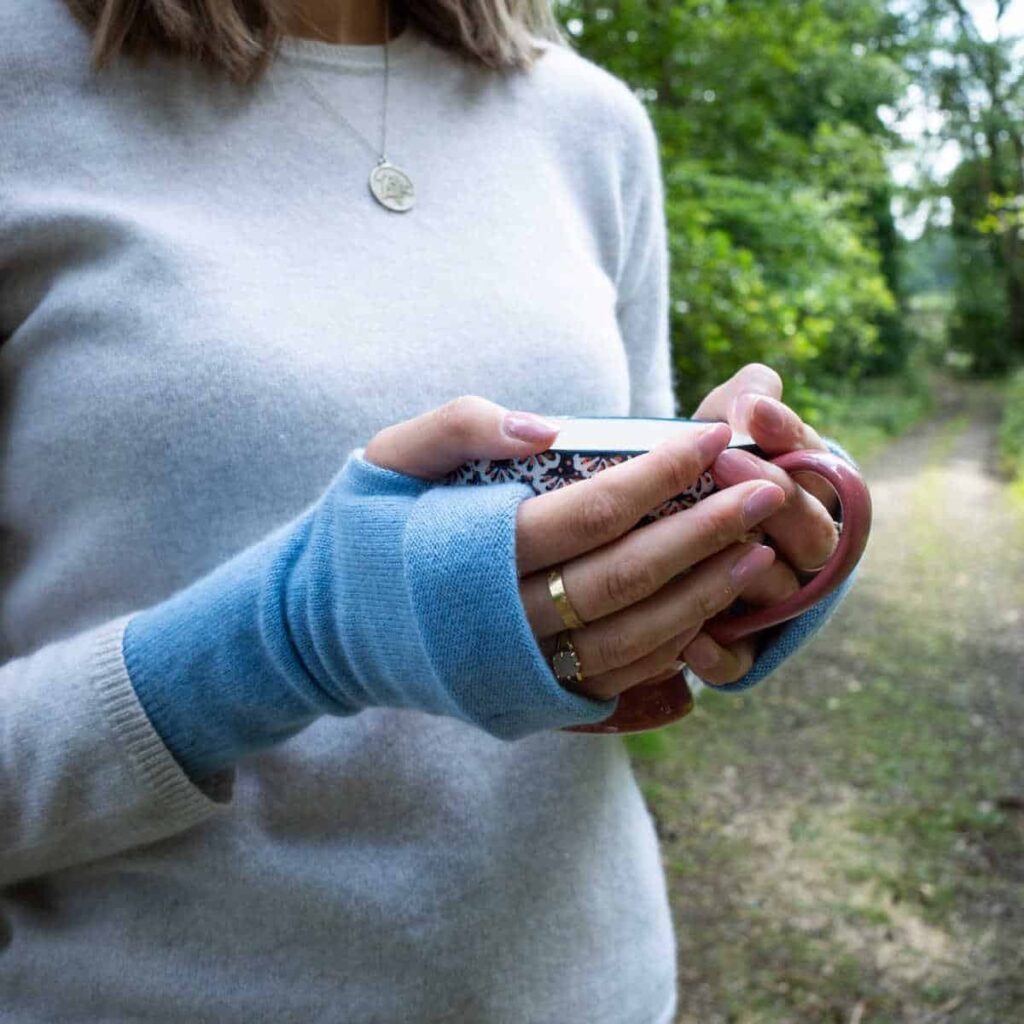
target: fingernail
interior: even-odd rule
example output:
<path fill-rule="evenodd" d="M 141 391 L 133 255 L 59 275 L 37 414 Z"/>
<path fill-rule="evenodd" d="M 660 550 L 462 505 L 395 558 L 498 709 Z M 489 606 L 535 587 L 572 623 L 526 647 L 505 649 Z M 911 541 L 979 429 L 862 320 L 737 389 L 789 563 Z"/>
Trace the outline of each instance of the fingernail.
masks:
<path fill-rule="evenodd" d="M 768 429 L 775 432 L 781 431 L 785 426 L 785 416 L 781 407 L 771 398 L 763 396 L 756 400 L 753 411 L 756 418 Z"/>
<path fill-rule="evenodd" d="M 750 454 L 740 449 L 733 448 L 720 452 L 715 462 L 715 472 L 730 477 L 735 477 L 737 481 L 748 478 L 751 473 L 761 475 L 760 468 L 756 459 Z"/>
<path fill-rule="evenodd" d="M 756 575 L 770 567 L 774 561 L 775 553 L 771 547 L 758 545 L 741 557 L 732 567 L 730 571 L 730 576 L 734 584 L 738 587 L 743 587 Z"/>
<path fill-rule="evenodd" d="M 687 660 L 693 669 L 699 673 L 713 669 L 721 659 L 720 653 L 712 640 L 705 636 L 701 636 L 693 642 L 686 652 Z"/>
<path fill-rule="evenodd" d="M 758 523 L 779 509 L 785 503 L 785 492 L 777 484 L 767 483 L 762 485 L 748 495 L 743 504 L 742 517 L 744 525 L 748 528 Z"/>
<path fill-rule="evenodd" d="M 502 429 L 505 434 L 514 439 L 533 442 L 549 438 L 551 434 L 561 429 L 560 423 L 523 411 L 509 411 L 503 418 Z"/>
<path fill-rule="evenodd" d="M 697 441 L 699 455 L 705 464 L 709 463 L 725 449 L 731 439 L 731 428 L 726 424 L 719 423 L 704 429 Z"/>

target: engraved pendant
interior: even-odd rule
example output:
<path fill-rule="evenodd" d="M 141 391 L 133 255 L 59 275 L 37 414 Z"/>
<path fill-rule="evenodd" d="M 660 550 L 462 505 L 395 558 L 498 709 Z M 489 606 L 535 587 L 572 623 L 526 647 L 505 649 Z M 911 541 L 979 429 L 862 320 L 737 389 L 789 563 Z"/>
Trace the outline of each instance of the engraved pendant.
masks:
<path fill-rule="evenodd" d="M 376 200 L 387 209 L 397 212 L 405 212 L 414 205 L 414 192 L 413 185 L 409 177 L 397 167 L 382 159 L 373 169 L 369 178 L 369 187 Z"/>

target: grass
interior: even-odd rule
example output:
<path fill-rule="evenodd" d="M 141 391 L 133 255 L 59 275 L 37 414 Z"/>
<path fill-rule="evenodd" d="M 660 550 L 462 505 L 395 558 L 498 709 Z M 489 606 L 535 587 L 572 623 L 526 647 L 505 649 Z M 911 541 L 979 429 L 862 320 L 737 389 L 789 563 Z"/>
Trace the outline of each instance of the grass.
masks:
<path fill-rule="evenodd" d="M 823 695 L 790 691 L 743 701 L 712 693 L 703 694 L 695 721 L 678 723 L 661 752 L 645 754 L 646 795 L 661 821 L 700 822 L 697 834 L 669 841 L 673 893 L 686 933 L 699 932 L 704 971 L 714 975 L 715 995 L 729 1021 L 800 1022 L 843 1020 L 860 999 L 868 1000 L 872 1022 L 905 1020 L 906 1004 L 942 1003 L 970 982 L 969 965 L 958 966 L 957 932 L 966 908 L 1020 898 L 1011 864 L 1020 857 L 1020 833 L 1013 815 L 995 802 L 1009 785 L 996 742 L 988 742 L 972 719 L 968 699 L 920 677 L 908 692 L 907 674 L 927 664 L 938 677 L 956 663 L 949 636 L 922 636 L 907 647 L 894 640 L 912 632 L 892 621 L 890 646 L 871 651 L 871 668 L 862 685 L 836 679 Z M 743 801 L 764 771 L 784 772 L 794 756 L 800 762 L 771 798 Z M 708 898 L 717 883 L 729 889 L 729 899 Z M 708 801 L 725 786 L 736 800 Z M 789 750 L 779 750 L 780 731 L 790 736 Z M 1006 877 L 988 875 L 998 863 L 1006 865 Z M 666 782 L 686 779 L 681 791 Z M 814 776 L 802 791 L 801 776 Z"/>

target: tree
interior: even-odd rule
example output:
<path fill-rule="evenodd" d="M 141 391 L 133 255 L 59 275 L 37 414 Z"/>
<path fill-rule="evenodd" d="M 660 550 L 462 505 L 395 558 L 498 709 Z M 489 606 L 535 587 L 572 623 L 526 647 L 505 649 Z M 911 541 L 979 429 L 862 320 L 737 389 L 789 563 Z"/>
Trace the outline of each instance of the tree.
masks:
<path fill-rule="evenodd" d="M 954 211 L 952 230 L 957 247 L 957 284 L 952 336 L 956 346 L 971 353 L 980 372 L 1000 371 L 1024 358 L 1024 62 L 1021 58 L 1021 41 L 1003 32 L 1001 23 L 1010 6 L 1008 0 L 991 0 L 989 14 L 997 32 L 985 39 L 971 10 L 960 0 L 928 0 L 919 7 L 919 33 L 927 42 L 919 71 L 946 116 L 946 134 L 957 142 L 964 158 L 946 186 Z"/>
<path fill-rule="evenodd" d="M 898 39 L 902 25 L 881 0 L 802 0 L 767 4 L 753 0 L 571 0 L 559 9 L 578 50 L 627 81 L 647 104 L 661 140 L 672 256 L 673 329 L 683 409 L 690 409 L 705 390 L 751 358 L 771 363 L 786 377 L 789 398 L 809 401 L 815 383 L 828 373 L 848 377 L 901 364 L 906 350 L 901 328 L 898 242 L 890 210 L 891 185 L 883 154 L 893 138 L 877 114 L 879 105 L 893 103 L 903 86 Z"/>

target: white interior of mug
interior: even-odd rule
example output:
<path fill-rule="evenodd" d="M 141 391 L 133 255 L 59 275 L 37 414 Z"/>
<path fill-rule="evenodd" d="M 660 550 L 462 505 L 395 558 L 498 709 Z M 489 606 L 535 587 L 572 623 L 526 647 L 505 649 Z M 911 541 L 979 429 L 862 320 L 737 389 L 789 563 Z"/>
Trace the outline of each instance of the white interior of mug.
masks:
<path fill-rule="evenodd" d="M 709 421 L 651 417 L 588 417 L 550 416 L 547 418 L 564 423 L 550 449 L 554 451 L 639 453 L 647 451 L 666 438 L 697 430 Z M 755 441 L 747 434 L 734 430 L 729 447 L 753 446 Z"/>

